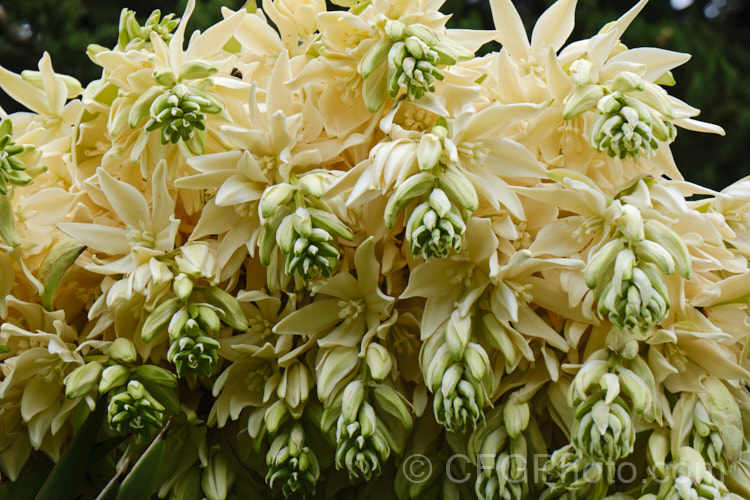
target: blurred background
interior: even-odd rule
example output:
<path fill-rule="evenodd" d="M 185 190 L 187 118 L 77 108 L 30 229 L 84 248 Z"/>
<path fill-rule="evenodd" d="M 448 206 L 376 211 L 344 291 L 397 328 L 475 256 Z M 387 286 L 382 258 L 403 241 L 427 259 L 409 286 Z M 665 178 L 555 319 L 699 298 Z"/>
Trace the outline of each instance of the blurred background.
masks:
<path fill-rule="evenodd" d="M 688 180 L 719 190 L 750 173 L 750 160 L 745 157 L 744 146 L 750 142 L 750 39 L 750 0 L 652 0 L 622 38 L 627 46 L 653 46 L 693 54 L 693 59 L 673 72 L 678 84 L 669 92 L 702 110 L 701 119 L 721 125 L 728 135 L 723 137 L 680 130 L 673 150 L 677 164 Z M 35 69 L 43 50 L 50 52 L 56 71 L 76 76 L 84 84 L 99 76 L 98 68 L 84 54 L 89 42 L 111 47 L 116 44 L 120 10 L 125 7 L 136 11 L 142 23 L 154 8 L 181 15 L 187 0 L 0 0 L 0 65 L 16 72 L 26 69 Z M 579 0 L 575 30 L 571 40 L 589 37 L 630 8 L 637 0 Z M 454 14 L 448 27 L 492 29 L 492 19 L 488 0 L 447 0 L 441 11 Z M 247 0 L 199 0 L 188 30 L 203 29 L 220 19 L 220 6 L 238 9 Z M 552 1 L 548 0 L 514 0 L 528 28 Z M 19 111 L 19 106 L 0 91 L 0 105 L 8 112 Z"/>

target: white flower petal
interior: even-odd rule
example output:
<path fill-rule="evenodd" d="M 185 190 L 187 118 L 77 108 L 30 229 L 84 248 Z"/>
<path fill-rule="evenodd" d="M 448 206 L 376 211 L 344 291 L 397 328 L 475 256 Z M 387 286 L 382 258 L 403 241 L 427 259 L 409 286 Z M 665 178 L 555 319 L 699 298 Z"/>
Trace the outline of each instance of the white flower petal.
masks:
<path fill-rule="evenodd" d="M 144 224 L 150 230 L 150 218 L 147 204 L 142 194 L 134 187 L 126 183 L 116 179 L 104 169 L 98 168 L 97 173 L 102 190 L 113 209 L 123 222 L 134 228 L 139 228 Z"/>
<path fill-rule="evenodd" d="M 532 32 L 531 41 L 531 48 L 534 53 L 539 54 L 546 44 L 551 45 L 556 52 L 561 48 L 572 32 L 574 24 L 575 11 L 577 0 L 558 0 L 543 13 L 538 19 Z"/>
<path fill-rule="evenodd" d="M 528 57 L 530 46 L 524 25 L 519 14 L 513 4 L 511 0 L 490 0 L 492 15 L 495 27 L 498 32 L 496 40 L 503 45 L 514 59 L 520 59 Z"/>
<path fill-rule="evenodd" d="M 130 253 L 130 248 L 126 235 L 127 231 L 123 228 L 107 226 L 97 224 L 65 222 L 57 225 L 58 229 L 95 251 L 109 254 L 110 255 L 120 255 Z"/>

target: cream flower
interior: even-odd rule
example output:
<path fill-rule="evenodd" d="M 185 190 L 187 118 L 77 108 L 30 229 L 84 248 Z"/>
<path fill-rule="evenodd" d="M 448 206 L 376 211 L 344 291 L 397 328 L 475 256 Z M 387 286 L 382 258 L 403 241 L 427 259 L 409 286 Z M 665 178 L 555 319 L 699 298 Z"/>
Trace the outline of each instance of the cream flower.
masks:
<path fill-rule="evenodd" d="M 161 164 L 155 170 L 151 185 L 153 205 L 149 211 L 149 203 L 142 193 L 132 186 L 113 177 L 102 168 L 97 171 L 101 194 L 125 227 L 92 223 L 62 222 L 57 225 L 60 230 L 84 244 L 93 252 L 101 253 L 107 256 L 106 260 L 98 261 L 95 257 L 93 263 L 86 265 L 86 269 L 105 275 L 124 275 L 126 281 L 120 286 L 110 289 L 110 293 L 123 293 L 127 299 L 134 292 L 149 295 L 150 286 L 158 286 L 164 283 L 165 277 L 171 280 L 172 274 L 165 271 L 166 264 L 161 260 L 173 251 L 179 222 L 174 216 L 174 201 L 167 190 L 165 165 Z M 90 192 L 95 193 L 93 185 Z"/>
<path fill-rule="evenodd" d="M 358 246 L 354 256 L 356 278 L 349 273 L 340 273 L 325 281 L 315 288 L 315 297 L 326 296 L 332 298 L 316 298 L 313 303 L 296 311 L 285 318 L 274 327 L 274 332 L 278 334 L 292 334 L 315 338 L 320 348 L 333 348 L 337 346 L 366 348 L 369 341 L 377 332 L 377 328 L 388 316 L 394 300 L 382 292 L 379 285 L 379 264 L 375 257 L 374 240 L 370 238 Z"/>
<path fill-rule="evenodd" d="M 15 318 L 0 328 L 0 344 L 9 346 L 10 354 L 0 354 L 3 359 L 0 372 L 0 398 L 1 404 L 0 417 L 4 431 L 0 439 L 0 467 L 14 481 L 27 460 L 32 449 L 44 451 L 53 461 L 58 459 L 72 429 L 68 425 L 68 421 L 84 398 L 66 399 L 63 380 L 72 370 L 84 364 L 83 359 L 75 349 L 76 332 L 64 322 L 64 312 L 45 313 L 40 306 L 12 300 L 8 303 L 14 313 L 18 313 L 29 324 L 22 326 Z M 89 407 L 93 408 L 95 401 L 89 396 L 85 396 Z"/>

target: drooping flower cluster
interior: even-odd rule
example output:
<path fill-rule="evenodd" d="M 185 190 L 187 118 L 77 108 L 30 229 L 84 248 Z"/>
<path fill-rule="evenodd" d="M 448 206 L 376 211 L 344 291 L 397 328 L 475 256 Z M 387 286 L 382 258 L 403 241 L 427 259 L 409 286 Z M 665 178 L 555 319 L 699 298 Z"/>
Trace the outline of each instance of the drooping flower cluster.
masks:
<path fill-rule="evenodd" d="M 57 462 L 88 414 L 103 416 L 98 440 L 115 449 L 98 467 L 129 487 L 128 465 L 156 438 L 143 458 L 162 453 L 150 493 L 172 498 L 332 497 L 643 500 L 750 498 L 749 416 L 750 274 L 750 177 L 717 192 L 683 181 L 669 150 L 678 128 L 722 134 L 720 127 L 695 120 L 698 111 L 668 94 L 672 73 L 688 56 L 656 48 L 628 48 L 619 40 L 646 0 L 586 40 L 571 41 L 576 0 L 558 0 L 541 16 L 529 39 L 511 0 L 491 0 L 495 31 L 448 30 L 438 0 L 339 0 L 333 12 L 320 0 L 264 0 L 261 8 L 223 9 L 223 20 L 201 33 L 185 34 L 194 0 L 180 19 L 155 11 L 142 25 L 133 11 L 123 10 L 116 47 L 89 46 L 88 54 L 103 74 L 84 88 L 72 77 L 55 73 L 46 53 L 37 69 L 17 75 L 0 67 L 0 87 L 30 111 L 0 117 L 0 473 L 13 482 L 46 460 Z M 473 54 L 494 39 L 502 49 L 478 58 Z"/>

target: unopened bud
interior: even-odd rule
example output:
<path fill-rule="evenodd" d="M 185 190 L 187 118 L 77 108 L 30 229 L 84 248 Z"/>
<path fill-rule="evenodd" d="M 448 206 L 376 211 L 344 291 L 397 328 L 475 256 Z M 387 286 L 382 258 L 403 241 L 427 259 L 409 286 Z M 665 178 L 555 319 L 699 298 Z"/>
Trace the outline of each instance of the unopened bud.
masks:
<path fill-rule="evenodd" d="M 392 357 L 388 350 L 380 344 L 371 343 L 368 346 L 366 351 L 365 360 L 373 378 L 378 381 L 385 379 L 391 372 L 393 365 Z"/>
<path fill-rule="evenodd" d="M 132 341 L 126 338 L 120 337 L 115 340 L 110 346 L 109 353 L 110 358 L 120 363 L 129 364 L 134 363 L 137 359 L 137 352 L 135 346 Z"/>

